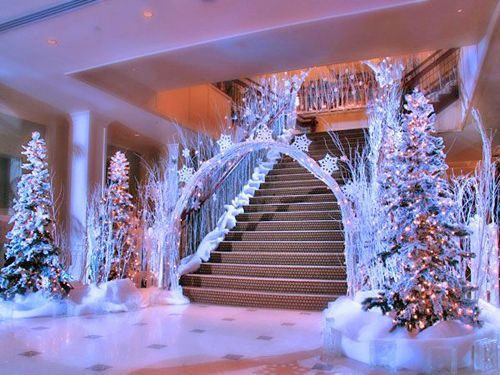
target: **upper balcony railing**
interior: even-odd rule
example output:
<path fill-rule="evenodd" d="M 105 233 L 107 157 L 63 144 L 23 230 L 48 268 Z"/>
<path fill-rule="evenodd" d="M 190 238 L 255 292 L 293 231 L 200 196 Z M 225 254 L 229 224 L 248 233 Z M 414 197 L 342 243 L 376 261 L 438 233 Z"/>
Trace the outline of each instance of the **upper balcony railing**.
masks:
<path fill-rule="evenodd" d="M 424 94 L 426 94 L 433 105 L 436 113 L 440 112 L 444 108 L 459 97 L 458 84 L 458 71 L 459 51 L 458 47 L 453 49 L 441 50 L 436 51 L 415 68 L 407 73 L 403 79 L 403 88 L 405 93 L 410 92 L 414 87 L 418 87 Z"/>

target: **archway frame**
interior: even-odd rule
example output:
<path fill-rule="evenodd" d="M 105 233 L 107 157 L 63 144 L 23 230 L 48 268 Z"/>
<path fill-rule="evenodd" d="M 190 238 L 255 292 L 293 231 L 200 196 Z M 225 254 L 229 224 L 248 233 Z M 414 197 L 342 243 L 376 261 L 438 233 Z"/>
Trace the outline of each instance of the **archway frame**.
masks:
<path fill-rule="evenodd" d="M 289 144 L 277 141 L 266 141 L 250 140 L 233 145 L 225 151 L 216 155 L 204 163 L 189 180 L 184 187 L 173 211 L 171 225 L 169 229 L 170 243 L 174 246 L 172 257 L 163 263 L 172 265 L 168 272 L 171 290 L 180 289 L 178 270 L 180 259 L 180 241 L 182 214 L 187 207 L 193 195 L 197 193 L 200 184 L 207 180 L 209 175 L 219 168 L 251 153 L 266 150 L 270 152 L 288 155 L 295 160 L 317 178 L 325 183 L 336 198 L 341 212 L 341 218 L 344 230 L 344 250 L 347 267 L 349 262 L 348 257 L 349 251 L 353 243 L 352 235 L 353 231 L 345 229 L 353 224 L 354 212 L 348 200 L 335 179 L 320 167 L 318 163 L 306 153 Z M 348 294 L 350 294 L 349 281 L 348 279 Z M 167 272 L 163 272 L 166 277 Z"/>

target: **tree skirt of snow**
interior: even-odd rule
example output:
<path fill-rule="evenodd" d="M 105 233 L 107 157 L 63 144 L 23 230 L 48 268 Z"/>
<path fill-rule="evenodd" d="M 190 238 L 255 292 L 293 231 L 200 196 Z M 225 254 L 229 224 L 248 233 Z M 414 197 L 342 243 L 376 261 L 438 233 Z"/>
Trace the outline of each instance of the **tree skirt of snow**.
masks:
<path fill-rule="evenodd" d="M 428 369 L 429 355 L 435 348 L 455 348 L 458 368 L 471 366 L 471 351 L 473 344 L 476 340 L 488 337 L 496 338 L 495 328 L 499 332 L 499 309 L 483 302 L 483 306 L 488 305 L 487 314 L 480 316 L 484 323 L 483 327 L 472 327 L 457 321 L 446 321 L 440 322 L 416 335 L 410 335 L 405 328 L 397 328 L 394 332 L 389 332 L 393 325 L 391 317 L 382 315 L 380 311 L 363 311 L 360 303 L 368 294 L 364 293 L 358 296 L 353 300 L 344 296 L 329 304 L 328 308 L 324 311 L 325 325 L 340 332 L 340 351 L 347 357 L 368 364 L 373 364 L 373 353 L 381 353 L 377 358 L 377 365 L 397 369 L 407 369 L 420 372 L 424 372 Z M 389 348 L 390 353 L 382 353 L 384 347 Z M 447 358 L 441 358 L 446 364 Z M 372 291 L 368 295 L 373 295 Z"/>
<path fill-rule="evenodd" d="M 182 295 L 182 290 L 174 291 L 169 291 L 153 287 L 137 289 L 130 279 L 119 279 L 97 285 L 93 284 L 87 285 L 76 283 L 67 298 L 59 300 L 48 299 L 40 293 L 35 293 L 24 296 L 17 295 L 13 301 L 0 300 L 0 318 L 5 319 L 27 318 L 47 316 L 100 314 L 112 312 L 123 312 L 136 310 L 150 306 L 157 305 L 173 304 L 177 305 L 190 303 L 188 299 Z"/>

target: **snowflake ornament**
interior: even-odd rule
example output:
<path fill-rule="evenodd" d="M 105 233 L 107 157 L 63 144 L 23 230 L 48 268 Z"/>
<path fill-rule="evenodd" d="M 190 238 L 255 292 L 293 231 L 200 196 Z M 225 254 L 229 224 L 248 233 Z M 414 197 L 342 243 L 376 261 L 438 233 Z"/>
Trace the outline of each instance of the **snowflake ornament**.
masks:
<path fill-rule="evenodd" d="M 222 134 L 220 138 L 216 143 L 219 145 L 220 151 L 222 153 L 232 147 L 233 143 L 230 135 L 228 135 Z"/>
<path fill-rule="evenodd" d="M 184 165 L 179 171 L 178 169 L 179 181 L 182 182 L 188 182 L 194 174 L 194 170 L 193 168 L 189 168 Z"/>
<path fill-rule="evenodd" d="M 348 182 L 344 184 L 341 188 L 342 191 L 348 200 L 349 199 L 350 201 L 354 201 L 356 196 L 357 196 L 357 187 L 355 183 L 351 180 L 348 181 Z"/>
<path fill-rule="evenodd" d="M 303 134 L 303 135 L 295 137 L 293 144 L 292 142 L 292 146 L 293 146 L 297 149 L 304 152 L 308 152 L 309 147 L 312 142 L 312 141 L 309 140 L 305 134 Z"/>
<path fill-rule="evenodd" d="M 262 125 L 257 129 L 255 139 L 256 141 L 269 142 L 273 141 L 272 132 L 272 130 L 267 127 L 268 126 Z"/>
<path fill-rule="evenodd" d="M 331 174 L 335 171 L 339 171 L 338 161 L 338 157 L 335 157 L 329 154 L 325 154 L 327 155 L 322 159 L 318 161 L 321 167 L 326 173 Z"/>
<path fill-rule="evenodd" d="M 189 159 L 191 155 L 190 150 L 188 148 L 184 148 L 182 151 L 182 155 L 185 159 Z"/>

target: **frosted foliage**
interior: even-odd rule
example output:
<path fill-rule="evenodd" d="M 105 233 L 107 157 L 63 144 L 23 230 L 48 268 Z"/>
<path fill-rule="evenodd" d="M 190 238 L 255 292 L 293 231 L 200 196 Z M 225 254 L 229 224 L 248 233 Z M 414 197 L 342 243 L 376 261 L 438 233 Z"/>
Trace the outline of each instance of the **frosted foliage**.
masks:
<path fill-rule="evenodd" d="M 175 247 L 172 243 L 171 234 L 172 212 L 177 201 L 178 195 L 177 149 L 176 145 L 169 145 L 169 158 L 161 161 L 152 167 L 148 168 L 147 179 L 141 190 L 142 219 L 144 230 L 142 267 L 143 279 L 147 286 L 154 285 L 167 288 L 170 276 L 168 264 L 171 265 L 172 252 Z"/>
<path fill-rule="evenodd" d="M 463 241 L 464 248 L 476 255 L 471 259 L 462 263 L 462 273 L 470 272 L 472 282 L 477 288 L 478 297 L 495 305 L 499 306 L 499 288 L 498 281 L 499 277 L 498 252 L 498 225 L 500 212 L 494 200 L 499 191 L 499 178 L 496 173 L 498 164 L 492 157 L 493 136 L 487 134 L 484 128 L 478 111 L 474 109 L 471 111 L 482 140 L 482 160 L 477 166 L 473 174 L 466 176 L 452 176 L 452 188 L 455 200 L 461 207 L 459 219 L 462 224 L 467 226 L 471 232 L 470 241 Z"/>
<path fill-rule="evenodd" d="M 22 165 L 23 173 L 17 187 L 17 197 L 14 204 L 14 213 L 10 222 L 14 225 L 7 235 L 8 244 L 6 246 L 6 262 L 0 273 L 0 293 L 3 298 L 10 299 L 17 294 L 23 295 L 29 293 L 40 292 L 49 297 L 60 297 L 66 294 L 71 287 L 68 283 L 69 277 L 64 271 L 59 258 L 60 250 L 53 241 L 53 234 L 54 224 L 51 215 L 53 203 L 52 198 L 45 143 L 38 132 L 34 132 L 31 139 L 22 153 L 26 160 Z"/>
<path fill-rule="evenodd" d="M 401 80 L 404 69 L 404 65 L 397 63 L 393 63 L 389 58 L 385 58 L 377 64 L 370 61 L 364 62 L 374 71 L 377 82 L 381 88 L 393 85 Z"/>
<path fill-rule="evenodd" d="M 402 265 L 403 273 L 392 285 L 387 285 L 379 297 L 370 298 L 365 301 L 366 308 L 378 306 L 385 312 L 392 311 L 394 327 L 403 326 L 409 331 L 421 331 L 442 320 L 462 320 L 467 323 L 477 323 L 478 310 L 476 303 L 468 297 L 472 288 L 458 271 L 459 259 L 471 256 L 461 250 L 459 239 L 467 234 L 463 227 L 458 226 L 457 207 L 452 198 L 445 175 L 446 169 L 443 139 L 435 136 L 435 119 L 432 106 L 421 92 L 415 90 L 411 95 L 407 95 L 405 109 L 409 112 L 404 115 L 402 123 L 402 143 L 400 149 L 391 158 L 393 168 L 387 168 L 382 176 L 381 189 L 385 191 L 381 204 L 388 216 L 387 224 L 384 228 L 383 239 L 385 251 L 380 254 L 383 261 L 393 258 Z"/>
<path fill-rule="evenodd" d="M 292 145 L 299 150 L 303 151 L 304 152 L 308 152 L 309 147 L 312 142 L 312 141 L 309 140 L 305 134 L 304 134 L 300 136 L 296 136 Z"/>
<path fill-rule="evenodd" d="M 327 154 L 323 159 L 319 160 L 319 163 L 321 167 L 326 173 L 331 174 L 335 171 L 339 170 L 338 162 L 338 158 L 333 156 L 329 154 Z"/>
<path fill-rule="evenodd" d="M 222 134 L 220 138 L 217 142 L 217 143 L 219 146 L 220 152 L 224 152 L 232 146 L 233 144 L 232 140 L 230 135 L 224 134 Z"/>
<path fill-rule="evenodd" d="M 261 125 L 256 131 L 256 135 L 255 140 L 258 141 L 264 142 L 271 141 L 273 140 L 272 131 L 272 130 L 265 125 Z"/>
<path fill-rule="evenodd" d="M 187 182 L 191 179 L 194 174 L 194 168 L 188 167 L 185 165 L 183 165 L 181 169 L 178 172 L 179 177 L 179 181 L 182 182 L 186 183 Z"/>

